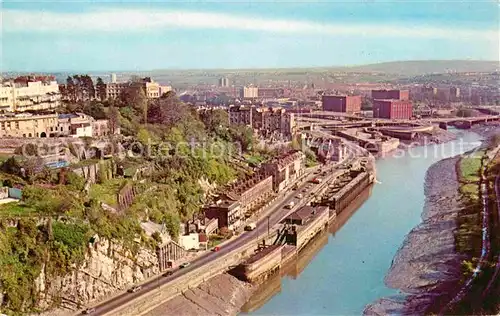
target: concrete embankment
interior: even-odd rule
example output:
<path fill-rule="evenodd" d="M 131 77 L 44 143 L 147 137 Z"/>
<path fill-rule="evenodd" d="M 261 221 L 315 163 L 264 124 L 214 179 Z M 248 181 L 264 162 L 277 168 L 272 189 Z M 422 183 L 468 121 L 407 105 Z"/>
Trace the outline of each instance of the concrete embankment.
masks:
<path fill-rule="evenodd" d="M 190 289 L 168 301 L 168 304 L 163 304 L 148 312 L 146 315 L 153 316 L 176 315 L 233 315 L 237 314 L 240 309 L 249 299 L 255 288 L 251 284 L 238 280 L 237 278 L 226 273 L 222 273 L 195 288 Z"/>
<path fill-rule="evenodd" d="M 369 315 L 402 314 L 422 314 L 435 302 L 448 299 L 447 289 L 456 287 L 461 277 L 461 262 L 466 258 L 455 251 L 455 241 L 454 232 L 457 228 L 456 222 L 461 206 L 458 181 L 455 171 L 455 166 L 459 158 L 457 157 L 440 161 L 431 166 L 427 172 L 425 186 L 425 193 L 426 199 L 421 223 L 408 234 L 405 241 L 393 260 L 392 265 L 385 279 L 386 284 L 390 287 L 399 289 L 409 295 L 404 298 L 399 296 L 395 297 L 382 298 L 366 307 L 364 314 Z"/>
<path fill-rule="evenodd" d="M 201 284 L 225 272 L 231 267 L 235 266 L 248 257 L 258 248 L 262 240 L 258 239 L 247 244 L 236 252 L 231 252 L 220 257 L 204 265 L 203 269 L 195 269 L 156 289 L 145 295 L 132 299 L 125 304 L 117 308 L 110 312 L 105 314 L 107 316 L 127 316 L 148 315 L 148 313 L 157 307 L 190 289 L 196 288 Z M 267 245 L 277 238 L 275 232 L 265 237 Z"/>

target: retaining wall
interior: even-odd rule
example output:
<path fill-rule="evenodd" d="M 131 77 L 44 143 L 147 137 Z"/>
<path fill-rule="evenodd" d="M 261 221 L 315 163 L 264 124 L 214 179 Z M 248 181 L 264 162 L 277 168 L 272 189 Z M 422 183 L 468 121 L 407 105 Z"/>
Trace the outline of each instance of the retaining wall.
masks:
<path fill-rule="evenodd" d="M 144 315 L 151 310 L 187 290 L 195 287 L 215 276 L 226 271 L 231 267 L 238 265 L 244 259 L 254 253 L 260 243 L 262 243 L 263 238 L 253 241 L 235 251 L 224 255 L 205 265 L 201 268 L 196 269 L 185 274 L 166 284 L 162 285 L 158 288 L 149 292 L 146 294 L 131 300 L 126 304 L 110 312 L 103 315 L 107 316 L 133 316 Z M 266 244 L 271 243 L 276 237 L 276 233 L 274 232 L 264 239 L 266 239 Z"/>

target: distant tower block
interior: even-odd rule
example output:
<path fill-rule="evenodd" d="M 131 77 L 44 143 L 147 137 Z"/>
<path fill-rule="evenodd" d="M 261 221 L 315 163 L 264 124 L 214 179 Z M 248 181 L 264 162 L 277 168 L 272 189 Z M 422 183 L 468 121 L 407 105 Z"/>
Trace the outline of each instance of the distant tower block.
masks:
<path fill-rule="evenodd" d="M 229 87 L 229 79 L 227 77 L 223 77 L 219 79 L 219 87 Z"/>
<path fill-rule="evenodd" d="M 114 73 L 113 72 L 110 76 L 111 83 L 116 83 L 117 81 L 116 74 Z"/>

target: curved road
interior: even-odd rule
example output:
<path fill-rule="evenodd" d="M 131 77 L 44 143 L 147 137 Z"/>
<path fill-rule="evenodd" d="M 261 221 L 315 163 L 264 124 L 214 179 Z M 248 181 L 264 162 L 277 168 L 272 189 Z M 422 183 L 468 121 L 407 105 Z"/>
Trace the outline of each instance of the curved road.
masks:
<path fill-rule="evenodd" d="M 92 315 L 101 315 L 112 311 L 130 300 L 146 294 L 154 289 L 167 284 L 190 271 L 201 268 L 206 264 L 221 256 L 229 253 L 243 246 L 254 239 L 267 234 L 268 227 L 272 228 L 276 224 L 282 220 L 288 213 L 297 209 L 297 207 L 305 203 L 300 203 L 291 210 L 283 208 L 286 204 L 295 199 L 295 192 L 303 192 L 304 200 L 308 195 L 317 191 L 329 182 L 325 181 L 320 184 L 312 184 L 307 182 L 317 175 L 311 174 L 306 179 L 307 181 L 298 187 L 297 191 L 290 192 L 283 200 L 272 205 L 266 213 L 272 212 L 269 216 L 265 216 L 257 222 L 257 227 L 252 231 L 243 233 L 235 239 L 224 244 L 218 252 L 209 252 L 192 261 L 188 267 L 174 271 L 173 275 L 166 277 L 160 276 L 141 285 L 142 289 L 134 293 L 124 293 L 102 303 L 96 306 Z M 334 168 L 330 167 L 326 171 L 330 171 Z"/>

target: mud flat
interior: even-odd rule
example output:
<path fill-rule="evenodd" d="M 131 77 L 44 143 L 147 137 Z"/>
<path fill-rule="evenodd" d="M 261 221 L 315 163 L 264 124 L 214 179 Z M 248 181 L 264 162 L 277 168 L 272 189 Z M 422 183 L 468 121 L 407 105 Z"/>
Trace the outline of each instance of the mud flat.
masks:
<path fill-rule="evenodd" d="M 382 298 L 366 307 L 364 311 L 365 315 L 408 314 L 423 314 L 434 304 L 447 300 L 451 289 L 456 287 L 461 277 L 461 263 L 466 257 L 455 252 L 455 242 L 454 233 L 459 210 L 462 206 L 460 201 L 459 186 L 454 166 L 460 157 L 454 157 L 437 162 L 428 169 L 425 182 L 425 204 L 421 223 L 410 232 L 394 258 L 391 268 L 385 278 L 385 282 L 388 287 L 400 289 L 403 295 L 398 296 Z"/>
<path fill-rule="evenodd" d="M 191 289 L 148 312 L 144 315 L 154 316 L 177 315 L 187 316 L 194 315 L 237 315 L 240 309 L 249 299 L 255 288 L 247 283 L 239 280 L 231 275 L 225 273 L 216 276 L 206 282 L 195 288 Z"/>
<path fill-rule="evenodd" d="M 489 123 L 485 123 L 477 125 L 473 125 L 471 129 L 470 130 L 480 135 L 486 139 L 487 139 L 495 135 L 500 133 L 500 123 L 498 122 L 487 122 Z"/>

